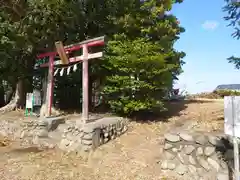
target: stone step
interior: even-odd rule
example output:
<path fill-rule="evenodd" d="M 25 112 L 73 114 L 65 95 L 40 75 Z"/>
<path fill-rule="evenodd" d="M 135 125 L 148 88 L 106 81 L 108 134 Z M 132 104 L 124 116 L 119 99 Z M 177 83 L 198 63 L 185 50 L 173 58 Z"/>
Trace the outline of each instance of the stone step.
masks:
<path fill-rule="evenodd" d="M 62 139 L 62 132 L 60 132 L 57 128 L 57 130 L 49 132 L 48 135 L 48 137 L 54 140 L 59 141 Z"/>
<path fill-rule="evenodd" d="M 58 142 L 60 141 L 57 140 L 49 137 L 47 138 L 37 138 L 33 139 L 33 144 L 45 149 L 45 148 L 48 149 L 52 149 L 56 147 Z"/>
<path fill-rule="evenodd" d="M 63 133 L 65 129 L 66 130 L 69 126 L 69 124 L 59 124 L 56 130 L 54 131 L 58 131 Z"/>

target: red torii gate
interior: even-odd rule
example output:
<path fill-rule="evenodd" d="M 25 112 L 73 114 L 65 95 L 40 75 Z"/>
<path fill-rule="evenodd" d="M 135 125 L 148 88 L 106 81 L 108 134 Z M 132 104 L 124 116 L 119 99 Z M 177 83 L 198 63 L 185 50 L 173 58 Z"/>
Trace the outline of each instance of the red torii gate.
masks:
<path fill-rule="evenodd" d="M 88 70 L 88 61 L 89 59 L 98 58 L 103 56 L 103 52 L 99 52 L 91 54 L 88 53 L 88 47 L 99 46 L 104 45 L 104 36 L 96 38 L 87 40 L 86 40 L 79 43 L 66 46 L 63 47 L 63 51 L 67 54 L 73 51 L 79 50 L 79 49 L 83 48 L 83 54 L 80 56 L 72 57 L 68 59 L 68 63 L 72 63 L 80 61 L 82 61 L 83 65 L 82 66 L 82 100 L 83 98 L 82 107 L 82 119 L 84 123 L 88 120 L 88 107 L 89 103 L 88 96 L 88 77 L 89 79 Z M 46 99 L 46 106 L 47 104 L 46 112 L 47 116 L 51 116 L 51 112 L 53 100 L 53 96 L 54 70 L 54 65 L 61 65 L 63 60 L 55 61 L 54 60 L 55 56 L 59 53 L 55 51 L 54 52 L 50 52 L 41 54 L 36 57 L 39 59 L 49 57 L 49 62 L 44 64 L 41 64 L 40 67 L 49 67 L 48 74 L 48 81 Z"/>

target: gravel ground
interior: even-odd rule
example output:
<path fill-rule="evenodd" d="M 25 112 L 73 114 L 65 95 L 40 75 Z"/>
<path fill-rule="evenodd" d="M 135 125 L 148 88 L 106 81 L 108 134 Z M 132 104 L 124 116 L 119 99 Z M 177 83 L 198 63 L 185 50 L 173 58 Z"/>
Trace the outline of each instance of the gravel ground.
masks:
<path fill-rule="evenodd" d="M 186 108 L 178 114 L 168 119 L 167 122 L 157 121 L 159 122 L 140 123 L 132 122 L 127 133 L 116 139 L 102 146 L 88 156 L 81 157 L 75 154 L 66 154 L 57 149 L 47 150 L 42 151 L 34 147 L 22 149 L 17 142 L 4 143 L 6 146 L 0 147 L 0 180 L 43 180 L 47 179 L 54 180 L 113 180 L 156 180 L 173 179 L 170 174 L 166 174 L 161 171 L 160 167 L 157 163 L 162 150 L 161 143 L 162 134 L 172 128 L 188 125 L 192 125 L 192 129 L 198 130 L 213 131 L 222 129 L 223 125 L 222 113 L 223 109 L 223 104 L 218 102 L 194 102 L 185 104 Z M 0 119 L 5 119 L 10 117 L 10 115 L 1 116 Z M 183 177 L 179 179 L 187 179 Z"/>

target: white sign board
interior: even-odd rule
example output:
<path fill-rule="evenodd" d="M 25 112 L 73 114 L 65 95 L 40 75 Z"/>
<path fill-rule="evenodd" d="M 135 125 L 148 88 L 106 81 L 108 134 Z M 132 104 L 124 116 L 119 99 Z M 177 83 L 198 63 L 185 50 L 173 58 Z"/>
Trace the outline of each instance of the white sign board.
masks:
<path fill-rule="evenodd" d="M 225 96 L 224 99 L 224 130 L 225 134 L 235 137 L 240 137 L 240 96 Z"/>
<path fill-rule="evenodd" d="M 34 90 L 33 93 L 34 103 L 33 101 L 33 106 L 41 106 L 41 92 L 38 90 Z"/>
<path fill-rule="evenodd" d="M 33 107 L 33 93 L 27 93 L 26 98 L 26 108 L 28 109 L 32 109 Z"/>

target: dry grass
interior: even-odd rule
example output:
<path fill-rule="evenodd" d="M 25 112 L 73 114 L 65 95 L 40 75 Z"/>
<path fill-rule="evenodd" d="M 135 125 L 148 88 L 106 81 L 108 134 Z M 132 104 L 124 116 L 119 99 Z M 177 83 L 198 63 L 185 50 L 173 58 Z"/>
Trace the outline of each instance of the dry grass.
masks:
<path fill-rule="evenodd" d="M 9 145 L 10 143 L 9 139 L 8 138 L 1 135 L 0 136 L 0 147 L 4 147 Z"/>
<path fill-rule="evenodd" d="M 173 179 L 170 174 L 166 174 L 162 172 L 157 162 L 161 154 L 161 145 L 162 135 L 167 131 L 173 128 L 183 126 L 187 124 L 191 124 L 193 129 L 197 130 L 214 131 L 223 129 L 223 103 L 218 101 L 216 102 L 192 102 L 184 103 L 185 108 L 177 115 L 168 118 L 168 122 L 164 122 L 160 121 L 143 123 L 131 122 L 128 132 L 115 140 L 108 143 L 99 148 L 87 158 L 78 157 L 76 154 L 65 154 L 57 150 L 46 151 L 38 152 L 34 150 L 22 151 L 17 150 L 18 145 L 13 143 L 13 144 L 7 147 L 0 147 L 0 180 L 15 180 L 19 179 L 24 180 L 30 179 L 39 180 L 51 179 L 52 180 L 96 180 L 94 179 L 103 180 L 162 180 Z M 9 117 L 5 114 L 5 118 Z"/>
<path fill-rule="evenodd" d="M 209 131 L 209 132 L 214 131 L 222 131 L 224 126 L 224 116 L 223 112 L 224 104 L 222 100 L 214 100 L 210 101 L 205 99 L 200 99 L 202 100 L 199 100 L 194 103 L 189 104 L 188 108 L 183 111 L 183 112 L 182 118 L 187 118 L 185 119 L 192 120 L 195 124 L 194 130 L 198 130 Z"/>
<path fill-rule="evenodd" d="M 212 92 L 204 92 L 202 93 L 191 95 L 191 98 L 199 98 L 214 99 L 222 99 L 222 98 L 219 94 Z"/>

